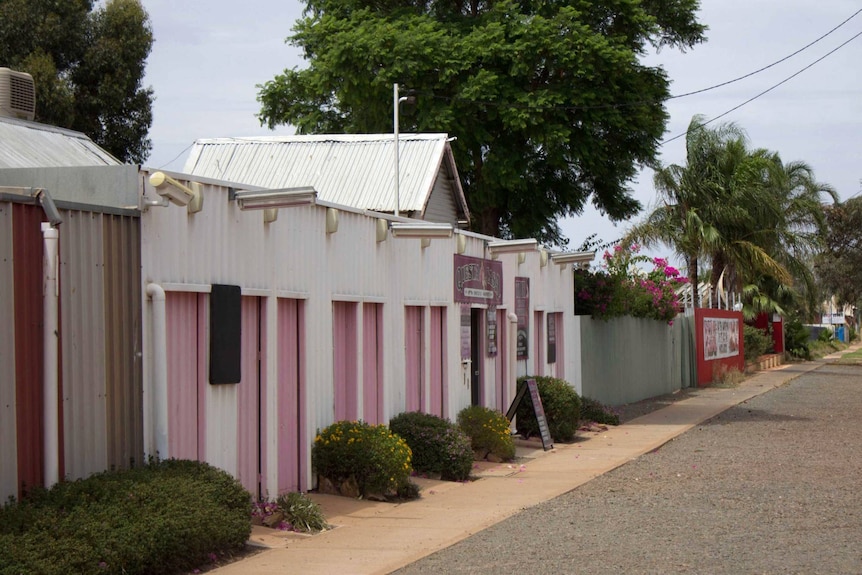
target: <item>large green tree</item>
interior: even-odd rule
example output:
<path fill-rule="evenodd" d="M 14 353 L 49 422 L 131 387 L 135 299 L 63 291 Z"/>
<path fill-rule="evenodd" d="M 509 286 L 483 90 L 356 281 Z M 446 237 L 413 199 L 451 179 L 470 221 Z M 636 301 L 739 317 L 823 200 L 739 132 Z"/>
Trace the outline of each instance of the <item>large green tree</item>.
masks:
<path fill-rule="evenodd" d="M 152 122 L 153 89 L 142 87 L 146 60 L 152 47 L 153 37 L 148 15 L 138 0 L 108 0 L 104 6 L 94 8 L 94 0 L 0 0 L 0 64 L 32 75 L 36 84 L 36 119 L 41 122 L 82 131 L 123 162 L 142 163 L 152 148 L 147 135 Z"/>
<path fill-rule="evenodd" d="M 613 220 L 626 219 L 641 210 L 628 185 L 641 165 L 653 165 L 667 118 L 663 103 L 669 95 L 669 82 L 662 68 L 643 65 L 640 58 L 652 46 L 686 49 L 703 40 L 705 27 L 696 21 L 699 0 L 470 0 L 307 0 L 306 16 L 296 23 L 290 41 L 303 49 L 308 68 L 287 70 L 260 87 L 261 121 L 267 125 L 292 124 L 302 133 L 353 132 L 392 132 L 392 87 L 395 82 L 417 94 L 417 104 L 401 108 L 401 131 L 444 132 L 456 137 L 453 146 L 476 230 L 491 235 L 533 237 L 552 244 L 565 244 L 556 222 L 560 216 L 580 214 L 589 200 Z"/>
<path fill-rule="evenodd" d="M 825 249 L 816 257 L 816 272 L 824 292 L 828 295 L 834 295 L 839 305 L 847 304 L 859 306 L 862 301 L 862 197 L 856 196 L 826 209 L 828 233 L 827 231 Z"/>

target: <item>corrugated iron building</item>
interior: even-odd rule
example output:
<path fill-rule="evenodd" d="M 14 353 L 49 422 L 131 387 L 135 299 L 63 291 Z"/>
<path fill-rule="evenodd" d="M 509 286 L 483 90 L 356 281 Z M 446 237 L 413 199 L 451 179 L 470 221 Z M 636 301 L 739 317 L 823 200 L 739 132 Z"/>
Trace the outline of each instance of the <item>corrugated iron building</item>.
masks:
<path fill-rule="evenodd" d="M 35 196 L 45 189 L 53 197 L 63 221 L 59 226 L 59 394 L 58 403 L 60 476 L 75 479 L 114 467 L 121 468 L 143 461 L 141 371 L 140 219 L 137 205 L 138 167 L 116 165 L 97 167 L 38 168 L 0 169 L 0 398 L 0 497 L 17 496 L 27 487 L 44 483 L 43 459 L 45 447 L 43 401 L 44 354 L 43 349 L 43 242 L 41 224 L 48 219 Z"/>
<path fill-rule="evenodd" d="M 142 216 L 142 279 L 147 297 L 144 307 L 144 396 L 153 400 L 145 405 L 145 450 L 149 453 L 203 459 L 236 475 L 251 492 L 266 496 L 314 486 L 309 454 L 315 431 L 341 418 L 384 423 L 402 411 L 421 410 L 453 419 L 464 406 L 480 404 L 505 410 L 514 395 L 514 374 L 578 374 L 578 354 L 566 352 L 574 318 L 571 265 L 559 265 L 534 243 L 491 259 L 492 238 L 456 230 L 451 237 L 436 237 L 428 243 L 416 237 L 394 237 L 391 225 L 410 220 L 318 200 L 316 204 L 279 208 L 276 220 L 265 224 L 263 211 L 240 209 L 234 194 L 245 185 L 170 173 L 186 187 L 199 183 L 204 207 L 197 214 L 177 205 L 149 208 Z M 234 289 L 235 301 L 224 306 L 237 314 L 238 377 L 215 383 L 212 356 L 220 354 L 213 335 L 221 332 L 221 291 Z M 457 269 L 464 264 L 496 270 L 488 285 L 501 292 L 497 304 L 457 301 Z M 529 342 L 520 360 L 514 361 L 515 328 L 506 316 L 524 304 L 524 334 Z M 516 278 L 533 290 L 516 303 Z M 159 380 L 159 349 L 165 350 L 165 382 Z M 164 298 L 164 326 L 159 328 L 158 307 Z M 156 200 L 156 192 L 146 185 L 146 200 Z"/>
<path fill-rule="evenodd" d="M 318 191 L 320 200 L 343 206 L 386 213 L 396 212 L 394 149 L 394 134 L 325 134 L 261 137 L 202 139 L 195 142 L 183 169 L 185 173 L 201 177 L 270 189 L 312 186 Z M 401 216 L 436 222 L 447 222 L 457 226 L 459 222 L 469 220 L 469 213 L 447 134 L 402 134 L 399 139 L 399 163 L 398 210 Z"/>

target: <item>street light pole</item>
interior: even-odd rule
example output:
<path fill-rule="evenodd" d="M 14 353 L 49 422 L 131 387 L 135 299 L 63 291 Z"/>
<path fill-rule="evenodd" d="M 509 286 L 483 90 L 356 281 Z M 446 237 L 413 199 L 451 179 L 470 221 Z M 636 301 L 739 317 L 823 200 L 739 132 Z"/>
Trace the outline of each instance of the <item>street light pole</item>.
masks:
<path fill-rule="evenodd" d="M 407 101 L 413 102 L 414 98 L 410 96 L 400 96 L 398 84 L 396 82 L 393 86 L 393 115 L 394 137 L 394 145 L 395 155 L 394 159 L 395 175 L 395 217 L 400 215 L 400 192 L 399 149 L 399 111 L 400 103 Z"/>
<path fill-rule="evenodd" d="M 399 195 L 399 181 L 400 177 L 399 166 L 399 105 L 400 101 L 398 84 L 396 82 L 393 86 L 393 114 L 394 136 L 394 172 L 395 190 L 395 209 L 394 213 L 397 218 L 399 215 L 400 202 Z"/>

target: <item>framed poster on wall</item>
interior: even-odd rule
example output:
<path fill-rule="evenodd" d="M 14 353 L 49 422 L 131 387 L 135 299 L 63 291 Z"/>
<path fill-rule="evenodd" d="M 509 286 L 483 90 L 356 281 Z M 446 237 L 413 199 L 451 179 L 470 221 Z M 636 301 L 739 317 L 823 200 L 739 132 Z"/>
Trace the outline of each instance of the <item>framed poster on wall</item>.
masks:
<path fill-rule="evenodd" d="M 515 277 L 515 310 L 518 320 L 516 347 L 518 360 L 527 359 L 529 356 L 529 321 L 530 293 L 529 278 L 525 277 Z"/>

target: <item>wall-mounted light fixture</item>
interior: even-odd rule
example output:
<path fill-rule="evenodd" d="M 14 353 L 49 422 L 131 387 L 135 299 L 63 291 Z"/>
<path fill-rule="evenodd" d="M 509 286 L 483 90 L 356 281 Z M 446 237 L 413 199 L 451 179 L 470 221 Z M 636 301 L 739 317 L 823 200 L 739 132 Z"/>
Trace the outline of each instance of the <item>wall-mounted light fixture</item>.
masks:
<path fill-rule="evenodd" d="M 550 258 L 555 263 L 559 265 L 565 265 L 569 264 L 582 265 L 591 263 L 594 259 L 596 253 L 594 252 L 570 252 L 551 254 Z"/>
<path fill-rule="evenodd" d="M 516 253 L 520 254 L 529 251 L 534 251 L 538 249 L 538 243 L 536 239 L 520 239 L 516 240 L 502 240 L 490 242 L 486 245 L 489 251 L 492 259 L 498 259 L 500 254 L 512 253 Z M 525 256 L 522 258 L 519 254 L 519 263 L 523 263 Z"/>
<path fill-rule="evenodd" d="M 327 234 L 332 234 L 338 232 L 339 218 L 339 213 L 338 209 L 334 208 L 327 208 L 326 213 L 326 219 L 325 228 Z"/>
<path fill-rule="evenodd" d="M 453 234 L 453 228 L 451 224 L 443 223 L 437 223 L 419 222 L 415 223 L 397 222 L 390 223 L 390 232 L 393 237 L 402 238 L 437 239 L 438 238 L 450 238 Z"/>
<path fill-rule="evenodd" d="M 316 205 L 317 193 L 312 187 L 295 188 L 276 189 L 256 191 L 234 191 L 229 194 L 229 200 L 235 200 L 241 210 L 264 210 L 264 223 L 270 223 L 276 221 L 279 208 Z"/>
<path fill-rule="evenodd" d="M 173 203 L 180 206 L 186 206 L 188 213 L 192 214 L 201 211 L 203 204 L 203 197 L 200 186 L 197 182 L 189 182 L 189 186 L 184 185 L 175 179 L 159 171 L 150 174 L 149 182 L 156 190 L 158 194 Z"/>
<path fill-rule="evenodd" d="M 311 187 L 302 187 L 300 188 L 291 188 L 254 191 L 237 191 L 232 195 L 241 210 L 253 210 L 312 205 L 316 204 L 317 192 Z"/>
<path fill-rule="evenodd" d="M 466 236 L 462 234 L 458 234 L 456 237 L 456 250 L 457 254 L 464 254 L 466 250 L 467 240 Z"/>
<path fill-rule="evenodd" d="M 384 241 L 388 238 L 388 221 L 382 218 L 378 218 L 376 222 L 375 229 L 376 242 L 380 243 Z"/>

